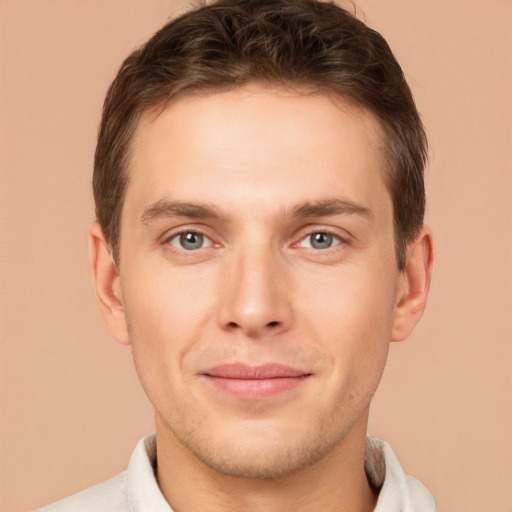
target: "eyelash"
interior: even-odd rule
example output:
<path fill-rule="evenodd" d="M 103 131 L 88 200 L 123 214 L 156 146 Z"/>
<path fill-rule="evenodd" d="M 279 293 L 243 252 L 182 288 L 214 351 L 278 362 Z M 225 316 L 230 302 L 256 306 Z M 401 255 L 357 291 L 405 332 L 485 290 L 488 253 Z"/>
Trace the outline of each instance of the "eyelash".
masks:
<path fill-rule="evenodd" d="M 216 245 L 210 236 L 206 232 L 202 230 L 197 228 L 191 229 L 183 229 L 177 232 L 172 233 L 172 234 L 164 239 L 164 245 L 172 246 L 174 250 L 178 250 L 187 253 L 193 253 L 205 248 Z M 187 234 L 191 234 L 203 236 L 207 240 L 211 243 L 206 247 L 202 247 L 195 250 L 182 248 L 173 245 L 171 241 Z"/>
<path fill-rule="evenodd" d="M 182 229 L 166 237 L 163 242 L 166 245 L 171 247 L 173 251 L 179 251 L 180 253 L 193 254 L 203 249 L 207 249 L 213 246 L 217 245 L 207 233 L 203 230 L 196 228 L 190 229 Z M 309 249 L 315 251 L 315 253 L 321 253 L 335 250 L 341 245 L 347 245 L 348 243 L 347 238 L 342 237 L 333 230 L 324 228 L 320 229 L 312 229 L 304 232 L 299 241 L 292 244 L 292 247 L 302 248 L 300 244 L 305 240 L 317 234 L 327 235 L 333 238 L 335 243 L 329 247 L 320 249 L 321 248 L 309 247 L 302 247 L 304 249 Z M 171 241 L 187 234 L 200 235 L 210 242 L 206 247 L 200 247 L 196 249 L 188 249 L 174 245 Z"/>
<path fill-rule="evenodd" d="M 310 249 L 316 252 L 325 252 L 335 249 L 337 246 L 342 245 L 347 243 L 346 239 L 342 238 L 339 234 L 332 231 L 328 229 L 318 229 L 310 231 L 300 238 L 300 239 L 296 244 L 295 242 L 294 246 L 302 247 L 300 245 L 304 240 L 309 239 L 313 236 L 318 234 L 327 235 L 333 238 L 333 244 L 329 247 L 321 249 L 313 247 L 305 247 L 305 249 Z"/>

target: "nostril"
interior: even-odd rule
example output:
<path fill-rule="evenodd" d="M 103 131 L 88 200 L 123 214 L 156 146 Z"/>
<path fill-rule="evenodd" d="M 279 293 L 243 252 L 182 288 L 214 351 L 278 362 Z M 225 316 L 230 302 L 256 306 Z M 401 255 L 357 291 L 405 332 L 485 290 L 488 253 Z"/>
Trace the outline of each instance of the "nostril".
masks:
<path fill-rule="evenodd" d="M 279 325 L 279 322 L 277 321 L 273 321 L 266 324 L 270 327 L 275 327 Z"/>

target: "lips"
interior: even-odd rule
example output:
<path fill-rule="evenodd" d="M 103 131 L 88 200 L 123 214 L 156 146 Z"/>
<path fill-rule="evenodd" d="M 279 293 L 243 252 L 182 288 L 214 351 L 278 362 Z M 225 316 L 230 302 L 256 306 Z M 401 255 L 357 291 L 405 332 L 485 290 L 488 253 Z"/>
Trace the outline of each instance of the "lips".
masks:
<path fill-rule="evenodd" d="M 254 366 L 236 363 L 217 366 L 207 370 L 202 374 L 211 385 L 217 390 L 243 400 L 262 400 L 291 390 L 302 384 L 311 374 L 295 368 L 279 364 L 269 364 Z"/>

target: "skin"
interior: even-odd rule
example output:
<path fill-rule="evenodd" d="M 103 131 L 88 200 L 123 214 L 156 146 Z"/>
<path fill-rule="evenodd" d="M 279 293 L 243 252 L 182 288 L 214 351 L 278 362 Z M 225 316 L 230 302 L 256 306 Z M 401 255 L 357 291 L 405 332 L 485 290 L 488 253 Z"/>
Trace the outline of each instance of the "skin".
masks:
<path fill-rule="evenodd" d="M 130 344 L 139 378 L 155 409 L 158 450 L 158 478 L 161 489 L 175 511 L 283 510 L 370 511 L 377 501 L 367 484 L 363 464 L 369 405 L 384 369 L 390 340 L 401 341 L 408 336 L 422 315 L 429 287 L 432 262 L 431 233 L 426 226 L 408 248 L 406 269 L 398 271 L 395 257 L 391 199 L 384 183 L 383 134 L 373 115 L 341 99 L 252 86 L 227 92 L 184 97 L 143 116 L 133 138 L 128 187 L 122 214 L 119 266 L 113 261 L 99 225 L 93 225 L 90 232 L 91 267 L 101 308 L 113 336 L 119 343 Z M 276 363 L 299 369 L 307 376 L 289 390 L 266 397 L 237 397 L 218 389 L 204 373 L 213 367 L 230 363 L 253 365 Z M 190 233 L 198 249 L 183 245 L 182 233 Z M 325 243 L 318 247 L 315 236 Z"/>

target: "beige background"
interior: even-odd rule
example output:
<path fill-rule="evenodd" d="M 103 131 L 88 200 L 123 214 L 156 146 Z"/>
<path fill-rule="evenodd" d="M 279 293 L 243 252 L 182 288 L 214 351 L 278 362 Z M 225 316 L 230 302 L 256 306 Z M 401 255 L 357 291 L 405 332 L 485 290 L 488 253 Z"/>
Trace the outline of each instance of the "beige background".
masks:
<path fill-rule="evenodd" d="M 137 438 L 152 430 L 152 412 L 134 376 L 129 350 L 111 343 L 98 313 L 87 269 L 86 230 L 93 217 L 90 181 L 96 129 L 104 94 L 123 57 L 187 2 L 176 0 L 0 0 L 1 74 L 0 111 L 1 131 L 0 226 L 1 401 L 1 470 L 0 509 L 5 512 L 25 511 L 86 487 L 124 469 Z M 510 201 L 512 189 L 512 75 L 511 50 L 512 2 L 508 0 L 359 0 L 359 13 L 388 39 L 409 78 L 431 139 L 431 166 L 427 176 L 429 195 L 428 220 L 435 232 L 437 258 L 430 302 L 423 322 L 409 341 L 392 346 L 388 368 L 374 403 L 370 432 L 390 440 L 407 471 L 422 479 L 436 494 L 441 512 L 512 512 L 512 339 L 512 219 Z"/>

